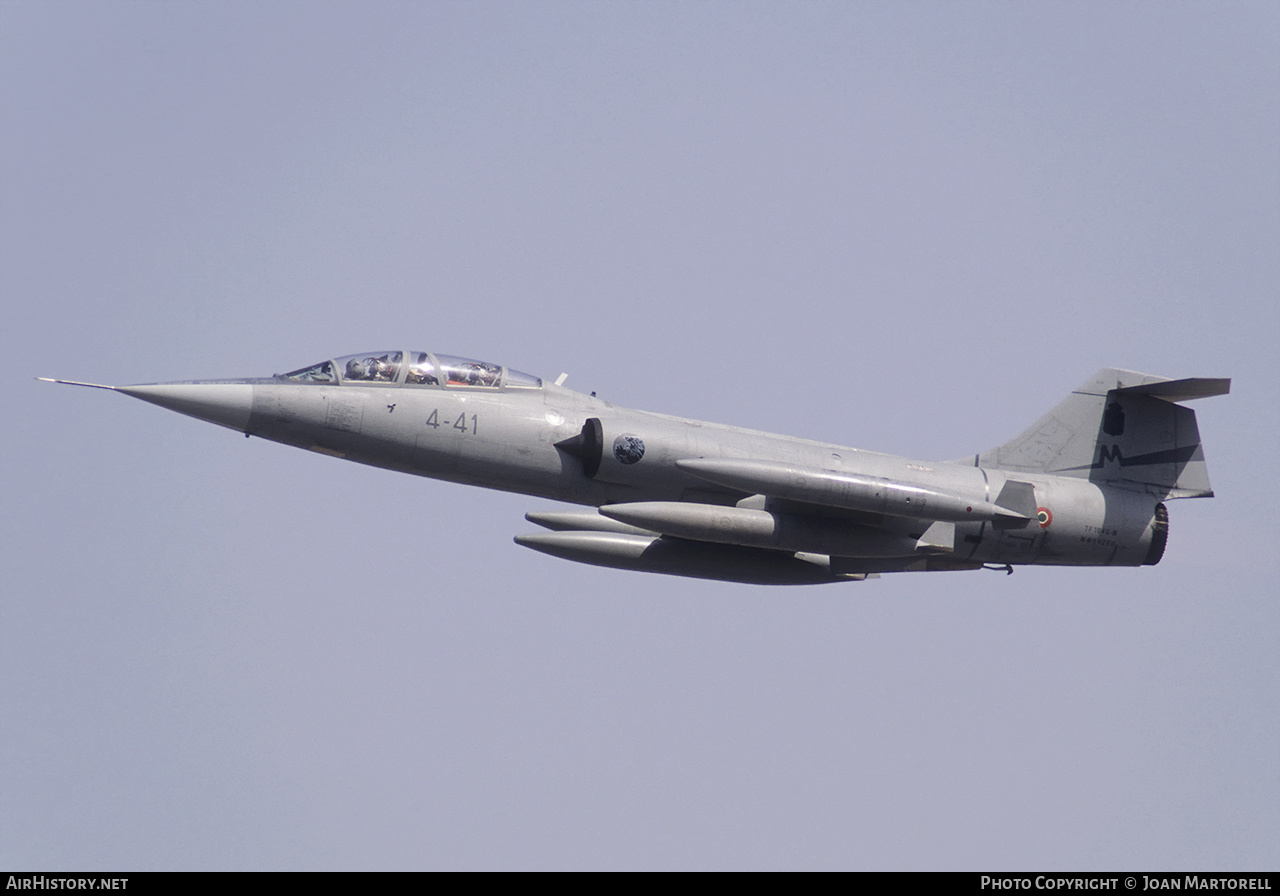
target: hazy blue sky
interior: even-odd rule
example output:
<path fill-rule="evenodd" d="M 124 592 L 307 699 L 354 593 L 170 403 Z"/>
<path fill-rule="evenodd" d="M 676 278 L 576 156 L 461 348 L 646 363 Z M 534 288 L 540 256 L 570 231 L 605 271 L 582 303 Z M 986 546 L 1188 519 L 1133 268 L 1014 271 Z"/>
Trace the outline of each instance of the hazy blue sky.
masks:
<path fill-rule="evenodd" d="M 6 364 L 0 466 L 0 867 L 37 869 L 618 868 L 1260 869 L 1280 866 L 1280 581 L 1275 521 L 1280 414 L 1280 3 L 73 3 L 0 1 L 0 344 Z M 37 375 L 120 383 L 270 374 L 348 352 L 404 346 L 493 359 L 629 405 L 927 458 L 964 456 L 1006 440 L 1103 365 L 1173 376 L 1234 376 L 1232 395 L 1196 404 L 1217 499 L 1172 503 L 1170 548 L 1156 568 L 907 575 L 808 589 L 754 587 L 624 573 L 556 561 L 510 542 L 543 502 L 368 469 L 234 434 L 120 396 L 37 383 Z"/>

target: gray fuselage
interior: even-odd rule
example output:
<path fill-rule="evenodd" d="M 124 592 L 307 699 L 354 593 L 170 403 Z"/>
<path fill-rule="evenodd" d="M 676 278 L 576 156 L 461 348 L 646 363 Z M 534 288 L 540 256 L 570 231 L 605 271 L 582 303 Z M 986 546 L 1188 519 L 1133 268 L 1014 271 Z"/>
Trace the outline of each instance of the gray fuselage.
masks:
<path fill-rule="evenodd" d="M 885 572 L 976 569 L 986 565 L 1152 565 L 1162 558 L 1169 528 L 1164 499 L 1212 496 L 1194 412 L 1182 402 L 1229 392 L 1229 379 L 1172 379 L 1110 368 L 1101 370 L 1016 438 L 968 461 L 920 461 L 793 437 L 624 408 L 499 365 L 429 352 L 386 351 L 344 356 L 271 378 L 177 382 L 106 388 L 253 436 L 391 470 L 577 504 L 594 509 L 529 513 L 527 520 L 552 531 L 516 536 L 517 543 L 564 559 L 617 568 L 751 583 L 800 584 L 854 580 Z"/>
<path fill-rule="evenodd" d="M 959 497 L 977 507 L 993 504 L 1012 475 L 969 464 L 918 461 L 837 445 L 625 408 L 549 383 L 539 388 L 488 390 L 441 387 L 414 388 L 393 384 L 318 384 L 257 380 L 243 382 L 252 388 L 251 412 L 244 429 L 248 434 L 392 470 L 590 506 L 655 501 L 735 505 L 750 494 L 712 483 L 677 468 L 676 461 L 701 458 L 774 461 L 804 470 L 825 470 L 906 483 Z M 1018 473 L 1015 479 L 1033 486 L 1037 506 L 1052 513 L 1050 522 L 1003 529 L 984 521 L 955 523 L 955 549 L 945 560 L 960 564 L 1139 565 L 1150 561 L 1157 500 L 1142 492 L 1105 487 L 1086 480 Z M 878 529 L 904 538 L 919 537 L 929 525 L 921 519 L 828 508 L 802 501 L 768 501 L 787 516 L 820 518 L 827 530 L 852 530 L 846 542 L 863 534 L 868 546 L 852 553 L 899 557 L 903 550 L 876 545 L 868 529 Z M 587 477 L 579 460 L 555 446 L 576 435 L 590 418 L 599 419 L 604 441 L 598 471 Z M 644 451 L 638 459 L 613 450 L 616 441 L 637 438 Z M 860 565 L 871 571 L 896 566 L 871 562 Z M 832 544 L 812 543 L 807 548 L 824 554 Z"/>

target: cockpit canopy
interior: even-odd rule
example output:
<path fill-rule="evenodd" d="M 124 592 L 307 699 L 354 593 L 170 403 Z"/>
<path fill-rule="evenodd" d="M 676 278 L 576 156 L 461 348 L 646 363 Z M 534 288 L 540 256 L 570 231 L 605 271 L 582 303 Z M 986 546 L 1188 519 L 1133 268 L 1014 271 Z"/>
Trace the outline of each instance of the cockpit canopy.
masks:
<path fill-rule="evenodd" d="M 368 384 L 497 389 L 518 388 L 542 388 L 542 380 L 529 374 L 486 362 L 453 356 L 422 352 L 385 351 L 354 354 L 326 361 L 282 375 L 284 379 L 300 382 L 328 384 Z"/>

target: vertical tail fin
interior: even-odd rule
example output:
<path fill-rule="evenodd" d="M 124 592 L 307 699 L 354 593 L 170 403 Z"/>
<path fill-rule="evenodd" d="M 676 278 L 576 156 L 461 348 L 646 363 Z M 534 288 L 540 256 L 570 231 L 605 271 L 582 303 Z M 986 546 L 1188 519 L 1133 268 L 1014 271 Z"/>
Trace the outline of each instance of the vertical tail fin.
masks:
<path fill-rule="evenodd" d="M 977 457 L 978 465 L 1002 469 L 1080 477 L 1096 482 L 1143 490 L 1163 498 L 1213 496 L 1194 412 L 1179 402 L 1229 393 L 1230 379 L 1187 378 L 1174 380 L 1122 370 L 1104 368 L 1018 437 Z"/>

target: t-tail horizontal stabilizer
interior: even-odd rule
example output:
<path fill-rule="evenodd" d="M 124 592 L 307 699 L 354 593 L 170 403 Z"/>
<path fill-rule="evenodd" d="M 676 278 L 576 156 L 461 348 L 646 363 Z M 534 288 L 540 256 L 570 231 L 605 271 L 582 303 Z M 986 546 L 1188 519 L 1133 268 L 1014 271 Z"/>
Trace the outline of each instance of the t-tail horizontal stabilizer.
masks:
<path fill-rule="evenodd" d="M 1149 493 L 1160 499 L 1213 496 L 1194 411 L 1178 403 L 1229 393 L 1230 378 L 1197 378 L 1171 379 L 1110 368 L 1097 373 L 1017 438 L 974 458 L 980 467 L 1068 476 Z"/>

